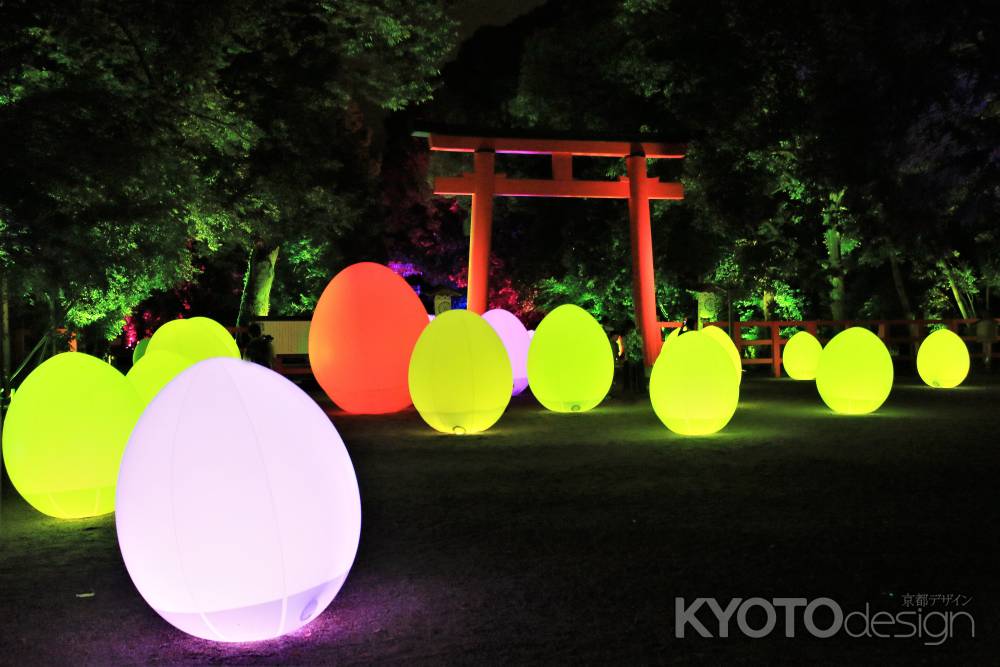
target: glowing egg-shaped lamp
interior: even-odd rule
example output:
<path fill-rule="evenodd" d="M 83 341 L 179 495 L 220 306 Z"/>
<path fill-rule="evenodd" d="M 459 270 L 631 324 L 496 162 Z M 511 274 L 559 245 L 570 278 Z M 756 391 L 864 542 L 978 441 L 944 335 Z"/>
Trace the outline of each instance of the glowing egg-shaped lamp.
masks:
<path fill-rule="evenodd" d="M 132 361 L 134 365 L 140 360 L 145 353 L 150 340 L 149 336 L 138 341 L 133 351 Z"/>
<path fill-rule="evenodd" d="M 933 332 L 922 341 L 917 353 L 917 368 L 919 376 L 927 385 L 937 388 L 952 388 L 961 384 L 967 376 L 970 368 L 970 356 L 965 342 L 955 333 L 947 329 L 940 329 Z"/>
<path fill-rule="evenodd" d="M 815 380 L 820 356 L 823 347 L 817 338 L 807 331 L 799 331 L 790 338 L 785 344 L 782 351 L 782 363 L 785 371 L 792 380 Z"/>
<path fill-rule="evenodd" d="M 529 346 L 527 366 L 529 383 L 536 398 L 547 409 L 557 412 L 582 412 L 592 409 L 604 399 L 613 383 L 614 359 L 610 342 L 600 324 L 586 311 L 576 305 L 564 304 L 551 311 L 539 324 Z"/>
<path fill-rule="evenodd" d="M 523 392 L 528 385 L 527 372 L 527 354 L 530 341 L 527 330 L 521 322 L 514 314 L 502 309 L 493 309 L 488 311 L 482 316 L 494 329 L 502 341 L 509 358 L 513 375 L 513 388 L 512 395 L 516 396 Z"/>
<path fill-rule="evenodd" d="M 115 485 L 120 460 L 130 433 L 141 411 L 140 400 L 131 385 L 121 373 L 104 361 L 83 353 L 65 352 L 46 360 L 25 378 L 8 410 L 3 429 L 3 457 L 12 483 L 25 500 L 42 513 L 59 518 L 79 518 L 105 514 L 115 509 Z"/>
<path fill-rule="evenodd" d="M 671 342 L 669 354 L 661 354 L 654 363 L 649 386 L 650 399 L 655 413 L 668 429 L 682 435 L 707 435 L 717 432 L 728 424 L 736 410 L 739 398 L 739 381 L 734 373 L 730 354 L 703 330 L 687 332 Z"/>
<path fill-rule="evenodd" d="M 406 380 L 410 357 L 417 339 L 428 324 L 428 317 L 417 295 L 406 281 L 386 266 L 364 262 L 349 266 L 336 275 L 324 290 L 315 308 L 309 333 L 308 351 L 313 374 L 330 399 L 347 413 L 382 414 L 402 410 L 412 403 Z"/>
<path fill-rule="evenodd" d="M 665 354 L 669 353 L 668 351 L 675 340 L 681 337 L 681 327 L 675 327 L 663 340 L 663 344 L 660 348 L 660 354 L 658 354 L 656 358 L 658 359 Z"/>
<path fill-rule="evenodd" d="M 159 350 L 144 355 L 132 367 L 126 375 L 127 380 L 131 383 L 141 401 L 142 406 L 146 406 L 165 385 L 192 364 L 188 358 L 163 350 Z"/>
<path fill-rule="evenodd" d="M 872 331 L 859 327 L 852 327 L 836 335 L 822 350 L 817 368 L 816 383 L 821 398 L 835 412 L 847 414 L 866 414 L 874 411 L 882 405 L 891 391 L 894 376 L 892 360 L 883 342 Z"/>
<path fill-rule="evenodd" d="M 127 570 L 140 594 L 161 617 L 187 634 L 216 641 L 243 642 L 272 638 L 293 631 L 316 618 L 338 593 L 354 560 L 359 539 L 361 517 L 359 491 L 352 463 L 337 430 L 319 406 L 294 384 L 264 366 L 227 358 L 213 358 L 189 367 L 162 389 L 143 413 L 132 434 L 121 463 L 116 514 L 118 541 Z"/>
<path fill-rule="evenodd" d="M 231 358 L 241 358 L 239 349 L 234 337 L 225 327 L 216 321 L 203 316 L 190 317 L 188 321 L 196 324 L 203 329 L 206 335 L 210 332 L 227 352 L 225 355 L 214 355 L 217 356 L 225 356 Z"/>
<path fill-rule="evenodd" d="M 743 373 L 742 368 L 742 363 L 739 351 L 735 344 L 728 334 L 720 328 L 712 325 L 701 328 L 701 332 L 719 344 L 725 351 L 730 360 L 735 372 L 735 376 L 738 383 L 741 382 Z"/>
<path fill-rule="evenodd" d="M 208 318 L 202 317 L 194 317 L 187 319 L 178 319 L 165 323 L 154 333 L 146 349 L 146 354 L 158 351 L 166 351 L 186 359 L 190 365 L 209 358 L 224 357 L 239 359 L 240 355 L 238 347 L 234 339 L 222 325 Z"/>
<path fill-rule="evenodd" d="M 414 406 L 426 423 L 436 430 L 446 433 L 463 434 L 481 432 L 491 427 L 502 415 L 511 398 L 512 374 L 508 356 L 500 337 L 482 317 L 466 310 L 449 310 L 439 315 L 427 326 L 414 347 L 408 370 L 409 388 Z"/>

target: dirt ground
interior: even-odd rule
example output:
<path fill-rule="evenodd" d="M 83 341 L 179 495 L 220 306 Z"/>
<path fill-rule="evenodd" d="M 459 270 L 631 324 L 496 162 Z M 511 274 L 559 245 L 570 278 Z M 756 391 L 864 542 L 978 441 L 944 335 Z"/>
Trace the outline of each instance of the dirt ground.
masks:
<path fill-rule="evenodd" d="M 931 390 L 902 377 L 882 410 L 866 417 L 836 416 L 821 404 L 813 384 L 761 378 L 745 380 L 738 412 L 725 431 L 709 438 L 683 439 L 663 429 L 646 401 L 610 400 L 589 414 L 547 414 L 529 397 L 519 397 L 493 431 L 477 436 L 442 436 L 428 429 L 413 410 L 387 417 L 358 417 L 330 411 L 353 457 L 362 491 L 363 533 L 355 565 L 342 591 L 320 618 L 291 636 L 258 644 L 226 645 L 189 638 L 159 618 L 133 589 L 117 549 L 113 516 L 68 522 L 43 517 L 24 503 L 4 479 L 0 548 L 0 664 L 387 664 L 546 663 L 997 664 L 1000 555 L 1000 377 L 977 377 L 956 391 Z M 963 628 L 941 646 L 925 646 L 920 639 L 810 638 L 786 638 L 779 629 L 764 639 L 728 638 L 674 637 L 674 598 L 717 597 L 723 605 L 732 597 L 831 597 L 847 611 L 870 607 L 897 613 L 911 595 L 963 595 L 976 622 L 975 640 Z"/>

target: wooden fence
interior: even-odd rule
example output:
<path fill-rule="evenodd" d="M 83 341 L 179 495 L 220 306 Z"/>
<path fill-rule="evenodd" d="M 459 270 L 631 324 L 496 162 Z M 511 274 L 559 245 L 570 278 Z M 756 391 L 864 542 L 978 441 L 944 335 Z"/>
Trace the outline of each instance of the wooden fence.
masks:
<path fill-rule="evenodd" d="M 782 372 L 782 348 L 788 339 L 781 335 L 781 329 L 795 328 L 810 332 L 824 344 L 838 332 L 850 327 L 859 326 L 868 328 L 877 334 L 885 343 L 895 359 L 913 361 L 919 342 L 925 338 L 932 326 L 942 325 L 955 332 L 966 342 L 975 344 L 970 354 L 972 358 L 982 359 L 987 353 L 994 359 L 1000 358 L 1000 352 L 994 351 L 994 343 L 1000 342 L 1000 338 L 994 333 L 993 342 L 982 342 L 976 335 L 975 326 L 979 319 L 941 319 L 911 320 L 900 319 L 896 320 L 858 320 L 752 321 L 733 322 L 731 336 L 740 351 L 743 366 L 770 365 L 774 377 L 780 377 Z M 767 336 L 762 338 L 743 339 L 744 330 L 765 329 Z M 659 322 L 661 329 L 674 329 L 682 326 L 684 322 Z M 729 331 L 729 323 L 724 321 L 707 323 Z M 769 348 L 769 356 L 764 356 L 757 351 L 764 347 Z M 746 353 L 746 348 L 754 348 L 753 357 Z M 1000 323 L 1000 318 L 994 318 L 994 323 Z"/>

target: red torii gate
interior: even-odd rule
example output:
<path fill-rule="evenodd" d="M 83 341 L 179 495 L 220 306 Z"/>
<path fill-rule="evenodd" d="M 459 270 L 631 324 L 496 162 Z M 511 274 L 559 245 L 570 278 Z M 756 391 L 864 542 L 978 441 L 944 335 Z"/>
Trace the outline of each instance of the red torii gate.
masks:
<path fill-rule="evenodd" d="M 427 139 L 431 151 L 474 152 L 474 171 L 460 176 L 434 178 L 434 194 L 472 196 L 467 308 L 480 314 L 486 311 L 493 207 L 492 199 L 496 196 L 531 196 L 628 199 L 633 272 L 633 288 L 636 323 L 643 340 L 644 360 L 647 368 L 654 363 L 662 345 L 662 335 L 657 318 L 649 203 L 651 199 L 681 200 L 684 196 L 682 184 L 647 177 L 646 159 L 682 159 L 687 148 L 683 145 L 648 141 L 589 139 L 547 139 L 493 136 L 469 136 L 432 131 L 413 133 Z M 551 155 L 553 179 L 513 179 L 495 172 L 496 153 Z M 578 180 L 573 178 L 572 161 L 573 156 L 609 157 L 626 159 L 627 176 L 615 181 Z"/>

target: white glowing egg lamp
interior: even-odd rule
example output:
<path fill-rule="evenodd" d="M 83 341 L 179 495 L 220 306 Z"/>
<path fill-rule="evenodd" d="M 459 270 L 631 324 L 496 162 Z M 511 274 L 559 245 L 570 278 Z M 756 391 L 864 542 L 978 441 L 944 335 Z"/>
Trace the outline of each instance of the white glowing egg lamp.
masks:
<path fill-rule="evenodd" d="M 528 350 L 531 338 L 523 324 L 514 314 L 502 309 L 493 309 L 488 311 L 482 316 L 496 332 L 502 341 L 508 355 L 513 375 L 513 386 L 512 395 L 516 396 L 523 392 L 528 385 L 527 370 L 527 360 Z"/>
<path fill-rule="evenodd" d="M 118 481 L 116 516 L 119 546 L 130 576 L 142 596 L 161 617 L 188 634 L 215 641 L 244 642 L 278 637 L 309 623 L 327 607 L 342 586 L 355 557 L 360 534 L 360 497 L 352 462 L 336 429 L 315 402 L 291 382 L 259 365 L 227 358 L 212 358 L 189 367 L 156 394 L 133 431 L 122 460 Z"/>

